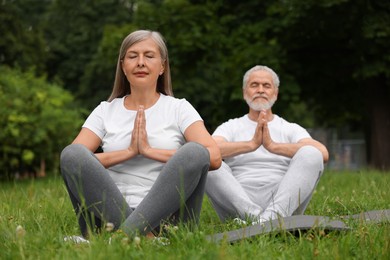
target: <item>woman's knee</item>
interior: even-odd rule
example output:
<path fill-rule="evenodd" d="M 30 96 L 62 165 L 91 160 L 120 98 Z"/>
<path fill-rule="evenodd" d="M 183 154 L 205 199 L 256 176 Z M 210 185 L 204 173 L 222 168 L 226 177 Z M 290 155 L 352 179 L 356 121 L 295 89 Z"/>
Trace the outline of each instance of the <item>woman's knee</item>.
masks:
<path fill-rule="evenodd" d="M 198 143 L 194 142 L 188 142 L 181 147 L 170 160 L 170 164 L 171 163 L 177 164 L 177 166 L 187 170 L 185 172 L 194 174 L 192 173 L 198 172 L 202 175 L 207 174 L 210 164 L 210 156 L 208 150 L 202 145 Z"/>
<path fill-rule="evenodd" d="M 63 149 L 60 156 L 60 165 L 63 172 L 64 169 L 68 169 L 77 165 L 79 165 L 86 161 L 86 157 L 90 156 L 91 152 L 83 145 L 79 144 L 70 144 Z"/>
<path fill-rule="evenodd" d="M 205 163 L 209 165 L 210 161 L 210 155 L 208 150 L 202 145 L 198 143 L 194 142 L 188 142 L 180 148 L 181 152 L 185 153 L 188 158 L 188 162 L 192 161 L 196 161 L 199 163 Z"/>
<path fill-rule="evenodd" d="M 77 158 L 80 156 L 82 156 L 84 152 L 89 150 L 84 146 L 80 144 L 70 144 L 63 149 L 61 153 L 61 161 L 65 161 L 71 159 Z"/>

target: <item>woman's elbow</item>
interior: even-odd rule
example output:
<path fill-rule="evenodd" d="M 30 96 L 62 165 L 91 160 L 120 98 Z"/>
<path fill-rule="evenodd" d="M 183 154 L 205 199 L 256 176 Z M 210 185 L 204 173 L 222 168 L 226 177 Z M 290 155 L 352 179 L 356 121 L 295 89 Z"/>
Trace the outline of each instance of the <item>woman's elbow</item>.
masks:
<path fill-rule="evenodd" d="M 219 149 L 217 149 L 217 151 L 212 152 L 214 153 L 210 153 L 210 165 L 209 169 L 212 170 L 214 170 L 219 169 L 222 163 L 222 158 Z"/>

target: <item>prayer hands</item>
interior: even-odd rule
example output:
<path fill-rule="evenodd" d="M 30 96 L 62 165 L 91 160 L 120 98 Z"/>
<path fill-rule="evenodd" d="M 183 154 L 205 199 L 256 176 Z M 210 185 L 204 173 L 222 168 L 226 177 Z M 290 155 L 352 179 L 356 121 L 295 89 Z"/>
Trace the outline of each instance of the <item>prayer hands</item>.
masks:
<path fill-rule="evenodd" d="M 140 106 L 138 109 L 135 121 L 134 122 L 134 126 L 130 145 L 128 149 L 136 154 L 146 155 L 150 148 L 148 141 L 146 127 L 146 120 L 143 106 Z"/>
<path fill-rule="evenodd" d="M 262 138 L 263 136 L 263 141 L 262 143 L 265 149 L 266 149 L 271 152 L 274 143 L 270 135 L 268 127 L 268 123 L 266 120 L 263 124 L 263 133 Z"/>
<path fill-rule="evenodd" d="M 257 120 L 257 124 L 254 136 L 253 137 L 252 141 L 255 145 L 255 147 L 256 149 L 262 145 L 263 141 L 263 126 L 265 121 L 265 112 L 261 111 Z"/>
<path fill-rule="evenodd" d="M 272 140 L 269 132 L 268 125 L 266 118 L 266 113 L 265 111 L 261 111 L 258 118 L 257 122 L 257 126 L 252 141 L 255 145 L 256 149 L 262 145 L 268 150 L 270 150 L 270 149 L 273 144 L 273 140 Z"/>

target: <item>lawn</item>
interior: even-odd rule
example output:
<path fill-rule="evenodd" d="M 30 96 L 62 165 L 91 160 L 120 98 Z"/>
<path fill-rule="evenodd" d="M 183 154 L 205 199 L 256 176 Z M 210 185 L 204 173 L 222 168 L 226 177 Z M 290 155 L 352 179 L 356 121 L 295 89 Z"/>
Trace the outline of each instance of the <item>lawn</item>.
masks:
<path fill-rule="evenodd" d="M 153 240 L 142 237 L 135 239 L 129 239 L 120 232 L 112 233 L 104 231 L 101 235 L 93 236 L 90 244 L 75 244 L 63 241 L 64 236 L 78 234 L 78 226 L 69 200 L 60 176 L 11 182 L 1 182 L 0 205 L 0 259 L 165 259 L 313 259 L 390 259 L 390 228 L 389 221 L 378 224 L 366 223 L 362 221 L 347 221 L 352 230 L 344 232 L 325 232 L 314 230 L 297 234 L 283 233 L 275 233 L 259 236 L 232 244 L 223 241 L 217 243 L 206 241 L 206 235 L 237 228 L 233 222 L 221 223 L 210 205 L 209 201 L 205 197 L 199 228 L 191 231 L 185 226 L 169 227 L 169 245 L 162 245 Z M 349 172 L 336 172 L 326 171 L 319 183 L 305 214 L 335 217 L 372 210 L 390 208 L 390 174 L 373 171 Z"/>

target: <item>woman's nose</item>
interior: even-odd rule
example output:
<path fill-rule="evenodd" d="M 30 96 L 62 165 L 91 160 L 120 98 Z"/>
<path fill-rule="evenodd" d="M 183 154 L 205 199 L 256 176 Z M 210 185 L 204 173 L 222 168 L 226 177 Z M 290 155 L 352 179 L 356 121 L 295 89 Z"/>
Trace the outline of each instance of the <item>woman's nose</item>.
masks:
<path fill-rule="evenodd" d="M 139 67 L 143 67 L 144 65 L 144 59 L 141 55 L 138 59 L 138 63 L 137 66 Z"/>

